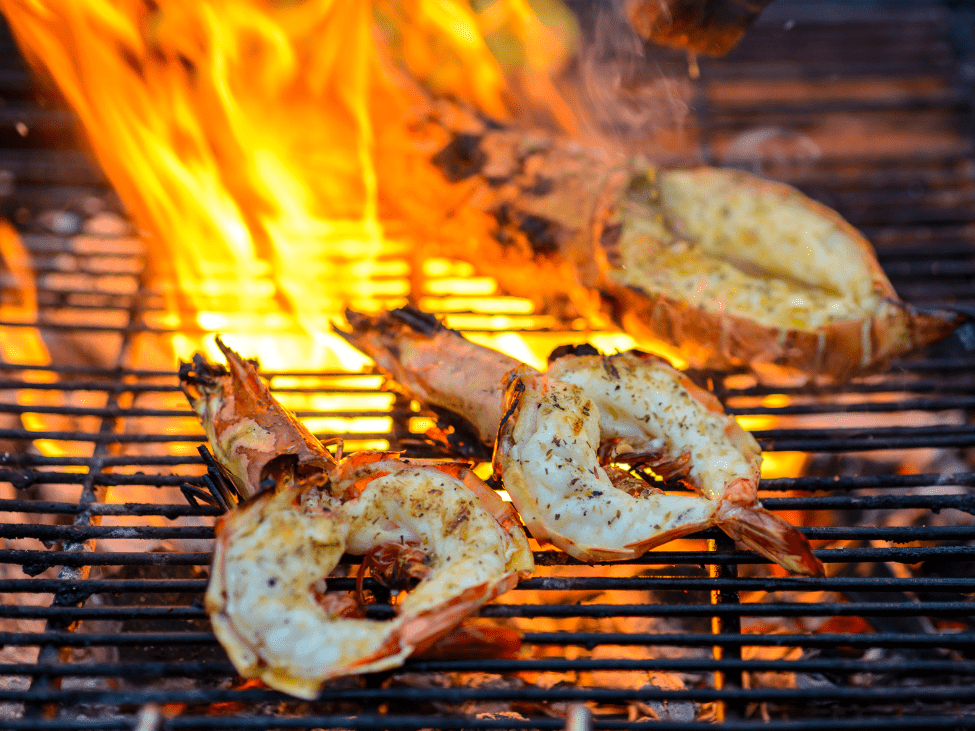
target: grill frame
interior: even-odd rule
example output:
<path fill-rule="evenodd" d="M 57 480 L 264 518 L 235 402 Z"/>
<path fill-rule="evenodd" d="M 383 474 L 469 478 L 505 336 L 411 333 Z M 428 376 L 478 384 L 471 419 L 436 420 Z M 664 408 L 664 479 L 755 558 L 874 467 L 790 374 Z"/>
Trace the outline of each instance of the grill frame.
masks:
<path fill-rule="evenodd" d="M 821 560 L 874 574 L 811 579 L 760 576 L 764 560 L 736 548 L 717 530 L 699 535 L 705 550 L 661 550 L 627 563 L 635 574 L 621 579 L 586 575 L 583 565 L 551 551 L 535 554 L 541 571 L 513 592 L 559 592 L 563 598 L 615 589 L 645 593 L 693 592 L 687 601 L 582 604 L 490 604 L 481 616 L 501 619 L 563 616 L 581 621 L 633 617 L 699 622 L 694 632 L 526 631 L 525 647 L 559 648 L 566 657 L 511 660 L 412 660 L 406 669 L 432 678 L 467 673 L 650 671 L 708 676 L 702 687 L 532 687 L 400 687 L 388 673 L 335 684 L 316 703 L 301 705 L 274 691 L 227 687 L 233 672 L 205 625 L 201 605 L 207 551 L 102 551 L 92 540 L 199 541 L 213 535 L 207 525 L 99 525 L 103 518 L 213 521 L 218 508 L 180 504 L 106 504 L 109 488 L 204 486 L 201 430 L 127 430 L 137 420 L 188 420 L 189 408 L 165 404 L 178 393 L 174 372 L 138 366 L 144 343 L 178 331 L 158 318 L 163 296 L 150 285 L 149 255 L 139 242 L 110 237 L 82 244 L 42 229 L 40 212 L 78 209 L 85 198 L 98 197 L 107 211 L 118 210 L 102 176 L 73 151 L 65 112 L 32 104 L 35 90 L 22 67 L 0 72 L 0 91 L 20 100 L 0 113 L 0 161 L 18 179 L 15 192 L 0 201 L 0 211 L 18 221 L 40 276 L 100 277 L 102 260 L 115 260 L 118 287 L 94 295 L 79 285 L 40 287 L 37 321 L 0 320 L 0 329 L 37 328 L 52 344 L 79 337 L 103 337 L 113 346 L 99 366 L 73 361 L 39 368 L 0 364 L 0 442 L 23 448 L 0 456 L 0 484 L 9 483 L 15 497 L 0 500 L 0 510 L 14 518 L 0 524 L 0 567 L 23 567 L 21 577 L 0 576 L 0 621 L 28 623 L 0 634 L 0 648 L 38 648 L 35 661 L 3 661 L 0 692 L 0 719 L 11 729 L 352 728 L 563 728 L 565 720 L 542 712 L 580 701 L 618 709 L 595 720 L 599 728 L 697 729 L 714 727 L 709 721 L 628 720 L 624 710 L 635 703 L 714 704 L 728 729 L 975 728 L 975 611 L 959 596 L 975 593 L 975 525 L 817 525 L 803 530 L 814 541 L 851 541 L 858 545 L 817 549 Z M 778 175 L 845 214 L 877 243 L 879 258 L 903 296 L 915 304 L 975 307 L 975 111 L 973 107 L 975 40 L 959 31 L 974 15 L 960 4 L 882 2 L 835 6 L 848 17 L 823 21 L 817 3 L 774 4 L 727 61 L 704 62 L 694 103 L 703 161 L 727 164 L 727 135 L 771 119 L 803 129 L 830 115 L 945 114 L 959 126 L 956 146 L 912 154 L 843 153 L 791 163 Z M 856 469 L 882 471 L 904 452 L 937 449 L 963 465 L 963 451 L 975 445 L 973 355 L 956 339 L 894 364 L 887 374 L 816 391 L 735 384 L 735 377 L 698 373 L 733 413 L 748 417 L 775 416 L 798 424 L 754 431 L 766 452 L 808 451 L 834 473 L 762 481 L 769 510 L 833 511 L 837 517 L 872 511 L 959 511 L 975 516 L 975 471 L 836 476 Z M 722 84 L 742 78 L 827 81 L 837 73 L 854 79 L 917 73 L 919 57 L 946 82 L 943 94 L 900 98 L 723 106 L 714 99 Z M 911 51 L 893 61 L 807 59 L 792 67 L 771 51 L 789 19 L 810 39 L 852 39 L 864 28 Z M 392 418 L 389 431 L 344 433 L 350 441 L 389 438 L 393 446 L 423 446 L 409 425 L 416 412 L 400 398 L 387 410 L 302 410 L 302 418 Z M 741 621 L 753 618 L 867 617 L 875 632 L 745 633 Z M 321 386 L 276 386 L 280 383 L 345 383 L 327 393 L 375 392 L 373 376 L 291 371 L 265 374 L 279 396 L 323 391 Z M 721 657 L 644 658 L 580 656 L 587 648 L 643 646 L 712 650 Z M 190 653 L 188 659 L 113 661 L 77 655 L 94 649 L 115 653 L 162 647 Z M 804 647 L 807 654 L 844 649 L 850 655 L 769 660 L 742 658 L 747 647 Z M 478 718 L 455 710 L 474 702 L 504 702 L 527 713 L 525 720 Z M 91 445 L 89 456 L 49 457 L 22 449 L 38 438 Z M 745 687 L 752 673 L 800 673 L 808 685 L 791 688 Z M 919 566 L 924 562 L 957 564 L 960 576 L 896 575 L 891 565 Z M 794 597 L 756 604 L 752 592 L 833 592 L 841 598 L 807 603 Z M 8 427 L 27 413 L 86 425 L 75 430 Z M 968 628 L 944 635 L 925 631 L 918 609 L 926 619 L 953 618 Z M 7 144 L 18 121 L 36 129 L 43 147 Z M 892 687 L 856 686 L 849 677 L 868 674 L 914 681 Z M 30 491 L 68 486 L 74 500 L 40 499 Z M 59 403 L 17 404 L 16 393 L 52 394 Z M 810 677 L 846 677 L 847 687 L 808 684 Z M 820 417 L 863 422 L 849 427 L 809 425 Z M 761 705 L 793 714 L 791 718 L 762 720 Z M 879 426 L 878 419 L 907 422 L 919 414 L 932 424 Z M 762 405 L 764 397 L 789 395 L 789 406 Z M 107 603 L 112 597 L 148 601 L 147 607 Z M 30 522 L 30 515 L 71 522 L 55 525 Z M 106 622 L 129 623 L 129 628 L 98 631 Z M 352 588 L 349 578 L 329 582 L 334 588 Z M 90 570 L 126 575 L 89 578 Z M 93 393 L 100 405 L 75 403 Z M 525 330 L 547 330 L 543 318 Z M 181 453 L 155 454 L 156 445 Z"/>

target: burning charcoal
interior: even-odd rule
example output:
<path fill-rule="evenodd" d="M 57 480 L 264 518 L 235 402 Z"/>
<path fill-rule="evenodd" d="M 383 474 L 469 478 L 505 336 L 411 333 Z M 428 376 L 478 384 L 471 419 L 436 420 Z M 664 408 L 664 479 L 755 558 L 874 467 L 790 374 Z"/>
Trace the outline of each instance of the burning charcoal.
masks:
<path fill-rule="evenodd" d="M 480 721 L 501 722 L 508 720 L 520 722 L 525 722 L 530 719 L 514 711 L 500 711 L 498 712 L 484 712 L 475 714 L 475 718 Z M 497 728 L 500 731 L 520 731 L 524 729 L 527 731 L 539 731 L 531 726 L 520 725 L 506 729 L 502 726 L 496 726 L 492 724 L 491 729 Z"/>

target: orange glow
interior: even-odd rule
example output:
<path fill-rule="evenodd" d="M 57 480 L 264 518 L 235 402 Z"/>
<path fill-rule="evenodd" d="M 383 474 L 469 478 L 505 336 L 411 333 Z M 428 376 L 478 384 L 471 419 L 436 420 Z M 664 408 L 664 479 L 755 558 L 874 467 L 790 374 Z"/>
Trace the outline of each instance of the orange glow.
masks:
<path fill-rule="evenodd" d="M 763 479 L 787 477 L 803 474 L 808 458 L 808 454 L 801 452 L 764 452 L 761 473 Z M 752 432 L 775 429 L 782 422 L 775 416 L 767 415 L 742 415 L 736 417 L 736 421 L 745 429 Z M 782 408 L 790 402 L 787 396 L 780 394 L 773 394 L 763 398 L 762 406 Z"/>
<path fill-rule="evenodd" d="M 0 319 L 8 323 L 35 324 L 37 317 L 37 303 L 36 284 L 29 256 L 13 226 L 5 220 L 0 220 L 0 259 L 11 280 L 4 290 L 9 299 L 0 300 Z M 48 365 L 50 361 L 47 349 L 35 328 L 5 326 L 0 341 L 0 353 L 6 362 L 21 365 Z"/>
<path fill-rule="evenodd" d="M 329 323 L 348 306 L 368 311 L 405 302 L 411 273 L 404 265 L 411 239 L 421 239 L 435 230 L 445 204 L 459 197 L 428 160 L 447 141 L 445 129 L 424 123 L 434 109 L 433 95 L 447 95 L 503 119 L 516 97 L 508 83 L 512 78 L 525 99 L 540 101 L 565 127 L 573 124 L 546 73 L 567 58 L 564 15 L 548 12 L 564 27 L 547 28 L 525 0 L 498 0 L 477 13 L 466 0 L 285 1 L 259 0 L 0 0 L 0 6 L 29 61 L 54 81 L 79 119 L 90 147 L 156 253 L 154 263 L 169 303 L 171 322 L 226 333 L 231 346 L 264 356 L 264 367 L 354 367 L 363 360 L 329 332 Z M 182 358 L 201 347 L 200 339 L 181 336 L 173 344 Z M 481 280 L 468 294 L 480 295 L 495 285 Z M 404 234 L 388 235 L 390 223 L 406 221 Z M 459 229 L 477 233 L 477 221 L 458 221 Z M 504 49 L 503 65 L 492 51 Z"/>
<path fill-rule="evenodd" d="M 4 288 L 6 296 L 0 303 L 0 347 L 0 359 L 9 364 L 28 366 L 48 366 L 51 362 L 47 346 L 36 328 L 27 326 L 37 322 L 37 302 L 36 283 L 29 255 L 13 226 L 5 220 L 0 220 L 0 260 L 12 281 Z M 55 392 L 29 389 L 17 390 L 14 397 L 20 406 L 58 406 L 58 398 Z M 31 431 L 57 430 L 50 419 L 39 413 L 25 412 L 20 417 L 23 427 Z M 43 454 L 50 456 L 63 456 L 71 452 L 71 444 L 48 439 L 35 439 L 33 444 Z M 41 384 L 54 383 L 57 379 L 53 372 L 40 370 L 25 370 L 19 376 L 25 381 Z"/>
<path fill-rule="evenodd" d="M 568 59 L 575 31 L 555 0 L 371 0 L 0 0 L 0 6 L 25 54 L 36 68 L 53 80 L 77 116 L 90 147 L 154 252 L 153 265 L 169 308 L 155 323 L 184 331 L 171 339 L 176 356 L 186 358 L 199 349 L 213 360 L 222 360 L 212 340 L 189 333 L 224 333 L 227 344 L 246 355 L 259 355 L 263 371 L 360 370 L 370 362 L 329 330 L 346 306 L 367 311 L 405 304 L 408 296 L 475 340 L 543 369 L 554 346 L 589 341 L 606 353 L 634 348 L 634 339 L 619 332 L 592 332 L 584 322 L 561 323 L 535 312 L 531 300 L 502 296 L 494 279 L 476 276 L 472 264 L 440 258 L 417 261 L 416 243 L 447 237 L 459 248 L 488 235 L 487 214 L 464 204 L 469 189 L 446 181 L 429 159 L 449 141 L 452 107 L 444 112 L 438 99 L 459 100 L 498 118 L 511 117 L 522 102 L 547 112 L 565 131 L 575 129 L 574 119 L 553 85 L 551 72 Z M 369 404 L 356 392 L 324 399 L 305 391 L 281 394 L 286 406 L 300 412 L 329 412 L 306 420 L 313 432 L 377 434 L 347 448 L 386 448 L 388 402 Z M 36 317 L 29 267 L 9 225 L 0 232 L 0 252 L 23 284 L 18 310 L 4 309 L 4 321 Z M 16 328 L 18 338 L 5 338 L 3 355 L 9 362 L 48 363 L 42 340 L 28 328 Z M 800 474 L 805 455 L 771 452 L 762 469 L 765 477 Z M 772 417 L 741 418 L 746 429 L 771 428 Z M 687 365 L 663 344 L 655 348 L 680 368 Z"/>

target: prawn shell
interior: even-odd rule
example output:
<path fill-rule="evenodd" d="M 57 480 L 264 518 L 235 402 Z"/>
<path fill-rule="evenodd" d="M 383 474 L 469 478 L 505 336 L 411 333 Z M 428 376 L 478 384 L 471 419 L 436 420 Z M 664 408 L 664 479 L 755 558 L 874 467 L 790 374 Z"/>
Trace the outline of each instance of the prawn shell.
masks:
<path fill-rule="evenodd" d="M 217 338 L 216 343 L 226 357 L 229 369 L 209 363 L 199 354 L 192 364 L 180 364 L 180 386 L 203 425 L 215 457 L 244 499 L 258 493 L 270 464 L 292 456 L 297 464 L 297 473 L 325 472 L 335 464 L 334 458 L 304 425 L 275 399 L 251 362 L 245 360 Z"/>
<path fill-rule="evenodd" d="M 801 373 L 815 380 L 841 383 L 857 375 L 880 371 L 895 357 L 948 336 L 964 320 L 958 313 L 943 311 L 921 312 L 902 302 L 878 262 L 872 246 L 864 236 L 835 211 L 808 198 L 790 186 L 737 171 L 704 167 L 680 173 L 694 175 L 697 186 L 706 187 L 730 181 L 735 188 L 758 190 L 784 202 L 797 203 L 813 216 L 826 220 L 842 232 L 849 248 L 844 258 L 864 262 L 870 275 L 869 285 L 881 303 L 870 317 L 834 321 L 811 329 L 789 328 L 765 325 L 744 315 L 706 309 L 676 297 L 621 282 L 602 245 L 595 245 L 600 270 L 599 287 L 610 304 L 611 315 L 625 331 L 638 339 L 661 340 L 676 348 L 681 356 L 697 367 L 725 370 L 746 367 L 773 383 Z M 629 177 L 617 178 L 601 196 L 606 203 L 618 200 Z M 595 216 L 593 240 L 600 243 L 609 212 L 605 209 Z"/>
<path fill-rule="evenodd" d="M 484 444 L 492 445 L 500 419 L 504 375 L 521 363 L 516 359 L 468 340 L 459 333 L 446 327 L 430 315 L 408 307 L 372 316 L 346 310 L 346 317 L 351 327 L 347 332 L 336 328 L 336 332 L 352 345 L 375 361 L 377 367 L 409 395 L 429 406 L 445 409 L 466 421 Z"/>
<path fill-rule="evenodd" d="M 807 576 L 824 577 L 826 573 L 823 564 L 813 553 L 807 539 L 792 525 L 759 505 L 745 505 L 729 500 L 722 503 L 718 510 L 719 527 L 735 540 L 794 573 Z"/>

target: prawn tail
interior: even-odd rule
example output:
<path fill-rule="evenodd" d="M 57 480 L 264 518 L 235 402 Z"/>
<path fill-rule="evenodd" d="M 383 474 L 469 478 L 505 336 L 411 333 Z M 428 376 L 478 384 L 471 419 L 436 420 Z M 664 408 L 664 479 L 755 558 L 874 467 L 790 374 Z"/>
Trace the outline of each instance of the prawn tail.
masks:
<path fill-rule="evenodd" d="M 748 506 L 725 501 L 718 512 L 718 527 L 734 539 L 793 573 L 806 576 L 825 577 L 825 567 L 814 554 L 808 541 L 794 526 L 759 505 Z"/>

